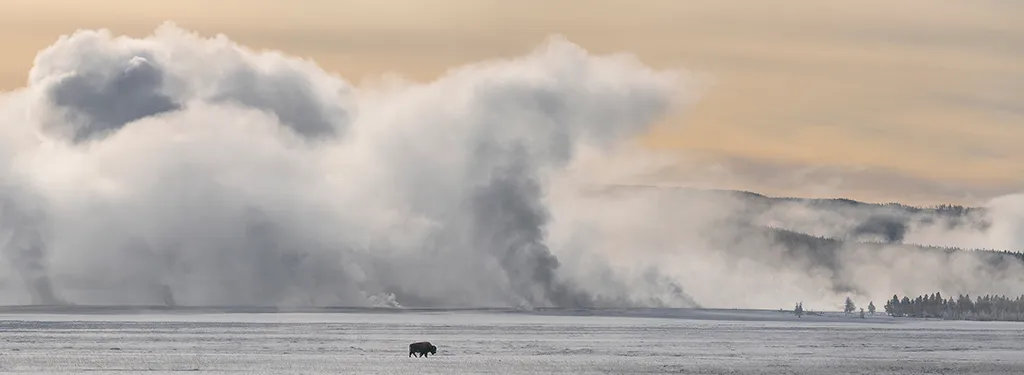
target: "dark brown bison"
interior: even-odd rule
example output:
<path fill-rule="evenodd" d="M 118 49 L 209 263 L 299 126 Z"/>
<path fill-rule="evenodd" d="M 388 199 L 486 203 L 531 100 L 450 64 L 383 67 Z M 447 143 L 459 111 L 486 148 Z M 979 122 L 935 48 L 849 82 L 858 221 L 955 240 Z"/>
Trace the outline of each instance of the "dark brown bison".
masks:
<path fill-rule="evenodd" d="M 429 342 L 417 342 L 409 345 L 409 355 L 411 358 L 415 353 L 417 357 L 424 357 L 431 353 L 436 355 L 437 347 L 433 345 Z"/>

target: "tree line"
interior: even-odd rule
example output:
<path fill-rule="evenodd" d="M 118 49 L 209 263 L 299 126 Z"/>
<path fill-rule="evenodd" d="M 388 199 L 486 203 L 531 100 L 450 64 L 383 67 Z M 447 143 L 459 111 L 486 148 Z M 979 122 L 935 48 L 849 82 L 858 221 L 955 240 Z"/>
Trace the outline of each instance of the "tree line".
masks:
<path fill-rule="evenodd" d="M 900 297 L 894 294 L 892 299 L 888 300 L 883 307 L 886 314 L 895 317 L 931 318 L 949 320 L 1000 321 L 1024 321 L 1024 295 L 1013 298 L 1001 295 L 990 295 L 978 296 L 972 299 L 970 295 L 959 295 L 955 298 L 944 298 L 939 291 L 930 295 L 926 294 L 911 298 L 907 296 Z M 849 315 L 857 311 L 857 307 L 851 298 L 847 297 L 844 303 L 844 314 Z M 821 315 L 804 310 L 802 303 L 797 303 L 792 312 L 799 317 L 806 315 Z M 867 307 L 867 313 L 872 315 L 876 314 L 876 308 L 872 300 Z M 860 307 L 859 318 L 865 318 L 865 310 Z"/>
<path fill-rule="evenodd" d="M 896 295 L 883 306 L 890 316 L 899 317 L 938 318 L 949 320 L 1006 321 L 1024 321 L 1024 295 L 1013 298 L 1001 295 L 990 295 L 978 296 L 973 300 L 970 295 L 960 295 L 946 299 L 938 292 L 929 295 L 921 295 L 912 299 L 907 296 L 900 298 Z"/>

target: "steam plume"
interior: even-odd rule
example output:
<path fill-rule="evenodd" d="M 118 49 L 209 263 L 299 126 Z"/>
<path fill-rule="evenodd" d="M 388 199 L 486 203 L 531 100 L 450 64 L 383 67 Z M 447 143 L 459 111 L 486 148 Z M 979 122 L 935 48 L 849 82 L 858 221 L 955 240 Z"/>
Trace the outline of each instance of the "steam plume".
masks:
<path fill-rule="evenodd" d="M 38 55 L 26 88 L 4 95 L 2 139 L 10 153 L 4 155 L 3 179 L 39 197 L 27 200 L 3 190 L 4 255 L 9 264 L 5 302 L 57 303 L 56 290 L 71 303 L 221 305 L 299 305 L 564 306 L 693 304 L 676 284 L 674 294 L 661 296 L 664 282 L 647 285 L 648 295 L 638 299 L 624 279 L 607 280 L 618 289 L 587 285 L 566 271 L 547 239 L 552 220 L 545 196 L 550 177 L 560 175 L 582 146 L 606 150 L 619 146 L 686 98 L 678 73 L 653 71 L 626 55 L 594 56 L 565 40 L 554 37 L 532 53 L 517 59 L 485 62 L 456 69 L 433 83 L 356 88 L 312 63 L 273 52 L 253 52 L 222 36 L 206 39 L 167 23 L 146 39 L 116 37 L 105 31 L 80 31 L 62 38 Z M 19 205 L 35 200 L 47 207 L 30 215 Z"/>
<path fill-rule="evenodd" d="M 991 262 L 970 252 L 942 252 L 908 245 L 942 245 L 1021 250 L 1019 196 L 999 198 L 983 210 L 954 215 L 895 207 L 769 199 L 764 197 L 664 189 L 623 191 L 592 186 L 598 175 L 628 177 L 657 166 L 657 157 L 628 143 L 670 111 L 683 109 L 698 96 L 697 82 L 681 72 L 652 70 L 628 55 L 595 56 L 561 38 L 551 38 L 529 54 L 514 59 L 486 61 L 453 69 L 438 80 L 424 84 L 390 81 L 358 88 L 310 63 L 275 52 L 254 52 L 224 37 L 204 38 L 167 23 L 145 39 L 116 37 L 105 31 L 80 31 L 60 39 L 38 55 L 25 88 L 0 94 L 0 291 L 0 303 L 325 306 L 504 306 L 508 307 L 695 306 L 778 308 L 802 300 L 807 308 L 836 308 L 847 294 L 881 303 L 893 294 L 1024 293 L 1024 266 L 1019 262 Z"/>

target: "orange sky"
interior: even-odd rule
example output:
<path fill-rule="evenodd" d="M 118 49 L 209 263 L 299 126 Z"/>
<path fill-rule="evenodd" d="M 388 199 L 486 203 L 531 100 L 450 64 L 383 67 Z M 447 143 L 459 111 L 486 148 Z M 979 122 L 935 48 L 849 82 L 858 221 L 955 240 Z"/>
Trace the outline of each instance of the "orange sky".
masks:
<path fill-rule="evenodd" d="M 516 0 L 310 0 L 292 1 L 270 0 L 90 0 L 0 0 L 0 90 L 23 86 L 35 53 L 60 36 L 81 27 L 103 28 L 139 36 L 148 33 L 167 19 L 209 35 L 221 32 L 242 43 L 310 58 L 354 82 L 390 71 L 418 79 L 431 79 L 451 66 L 485 58 L 524 53 L 552 32 L 561 34 L 595 52 L 631 51 L 652 66 L 685 68 L 714 76 L 715 83 L 691 112 L 671 118 L 642 140 L 647 146 L 678 154 L 679 164 L 643 178 L 644 182 L 676 184 L 698 181 L 708 185 L 761 191 L 771 194 L 843 195 L 866 200 L 935 203 L 942 201 L 968 202 L 1024 188 L 1024 134 L 1024 2 L 993 0 L 942 2 L 920 0 L 884 1 L 793 0 L 785 2 L 722 0 Z"/>

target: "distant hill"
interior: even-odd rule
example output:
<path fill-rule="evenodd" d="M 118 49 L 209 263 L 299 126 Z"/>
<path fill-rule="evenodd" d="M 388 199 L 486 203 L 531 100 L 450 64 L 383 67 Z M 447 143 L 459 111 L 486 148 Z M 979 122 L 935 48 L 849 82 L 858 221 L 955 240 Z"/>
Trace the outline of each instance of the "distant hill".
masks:
<path fill-rule="evenodd" d="M 896 203 L 867 203 L 843 198 L 819 199 L 788 197 L 772 197 L 748 191 L 619 185 L 596 188 L 592 192 L 603 195 L 648 193 L 670 202 L 675 196 L 683 200 L 672 202 L 677 207 L 693 206 L 699 215 L 701 210 L 707 212 L 711 222 L 695 234 L 729 263 L 751 262 L 782 275 L 800 275 L 819 287 L 839 293 L 863 294 L 858 285 L 866 286 L 864 277 L 878 277 L 919 285 L 938 283 L 935 288 L 957 293 L 968 287 L 958 275 L 969 268 L 973 278 L 990 280 L 1006 276 L 1007 270 L 1024 269 L 1024 254 L 1017 249 L 991 249 L 932 246 L 905 242 L 907 236 L 916 233 L 969 234 L 981 236 L 990 225 L 984 208 L 953 205 L 918 207 Z"/>
<path fill-rule="evenodd" d="M 735 212 L 736 220 L 749 220 L 756 224 L 782 228 L 815 236 L 861 242 L 902 243 L 907 232 L 915 228 L 939 226 L 944 230 L 960 229 L 974 231 L 985 231 L 990 225 L 985 208 L 956 205 L 939 205 L 928 207 L 919 207 L 897 203 L 870 203 L 842 198 L 820 198 L 772 197 L 749 191 L 647 186 L 641 185 L 606 185 L 598 189 L 601 193 L 611 194 L 644 191 L 653 191 L 677 193 L 693 198 L 710 199 L 733 199 L 740 203 L 741 209 Z M 817 212 L 822 220 L 832 218 L 837 222 L 820 222 L 801 224 L 796 216 L 804 211 Z M 825 226 L 816 224 L 829 224 L 832 229 L 812 228 Z M 794 212 L 797 207 L 801 212 Z"/>
<path fill-rule="evenodd" d="M 832 291 L 860 293 L 849 279 L 843 277 L 850 269 L 860 266 L 849 259 L 872 259 L 877 260 L 906 258 L 935 260 L 937 264 L 952 265 L 955 259 L 963 260 L 971 258 L 976 264 L 986 266 L 978 269 L 978 277 L 986 277 L 982 272 L 996 272 L 1007 269 L 1011 266 L 1024 267 L 1024 253 L 1005 250 L 981 249 L 964 249 L 953 247 L 926 246 L 907 244 L 894 244 L 875 242 L 853 242 L 830 238 L 820 237 L 778 228 L 763 228 L 772 244 L 784 251 L 787 258 L 793 261 L 805 260 L 807 268 L 825 270 L 832 275 Z"/>
<path fill-rule="evenodd" d="M 855 247 L 859 250 L 869 249 L 876 252 L 889 251 L 924 251 L 939 254 L 950 255 L 957 252 L 968 252 L 977 256 L 987 264 L 994 265 L 1007 261 L 1017 261 L 1024 262 L 1024 252 L 988 249 L 965 249 L 954 247 L 927 246 L 908 244 L 896 244 L 861 242 L 857 242 L 851 247 L 851 242 L 830 238 L 813 236 L 788 230 L 776 228 L 764 228 L 775 243 L 782 244 L 788 250 L 810 256 L 816 263 L 832 265 L 837 264 L 836 258 L 844 249 Z"/>
<path fill-rule="evenodd" d="M 974 207 L 948 204 L 925 207 L 912 206 L 896 202 L 884 203 L 876 203 L 864 202 L 843 198 L 812 198 L 790 197 L 773 197 L 750 191 L 718 189 L 706 189 L 686 187 L 668 187 L 645 185 L 603 185 L 600 190 L 608 192 L 650 190 L 673 191 L 692 194 L 706 194 L 710 196 L 726 196 L 742 199 L 751 204 L 764 208 L 783 203 L 798 203 L 818 208 L 834 210 L 843 210 L 852 208 L 859 209 L 885 210 L 910 214 L 932 214 L 950 217 L 956 217 L 985 213 L 984 207 Z"/>

